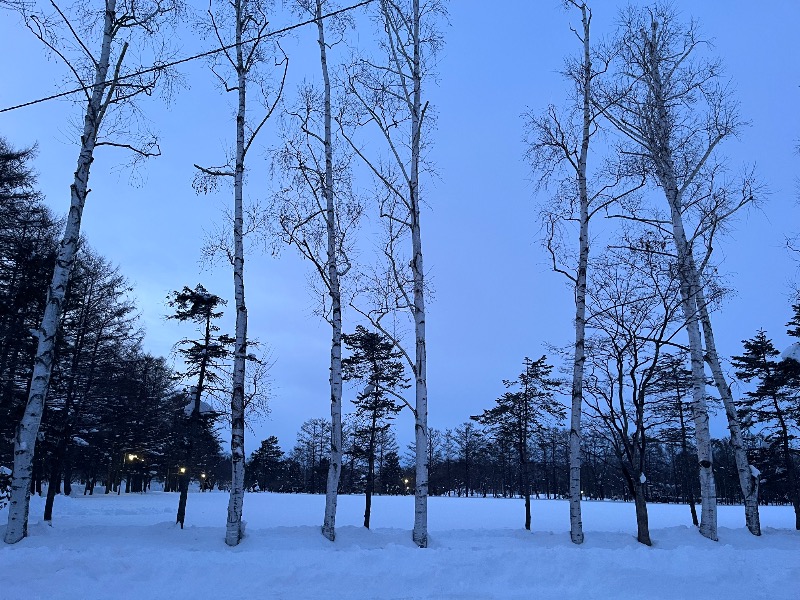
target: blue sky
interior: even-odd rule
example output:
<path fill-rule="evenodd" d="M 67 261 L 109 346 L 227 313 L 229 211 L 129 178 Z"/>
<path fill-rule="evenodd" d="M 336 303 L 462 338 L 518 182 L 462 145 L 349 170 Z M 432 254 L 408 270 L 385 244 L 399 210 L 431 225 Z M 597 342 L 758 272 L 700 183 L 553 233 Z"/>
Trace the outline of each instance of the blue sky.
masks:
<path fill-rule="evenodd" d="M 425 259 L 435 291 L 428 313 L 430 426 L 453 427 L 489 406 L 502 391 L 502 380 L 518 374 L 523 357 L 543 355 L 546 343 L 564 345 L 572 339 L 572 298 L 561 277 L 553 274 L 540 244 L 536 205 L 547 197 L 535 196 L 524 154 L 522 113 L 564 103 L 568 88 L 558 73 L 566 56 L 577 51 L 577 43 L 569 28 L 577 19 L 556 0 L 507 0 L 491 3 L 475 0 L 452 0 L 436 82 L 428 85 L 428 96 L 438 116 L 430 158 L 439 176 L 425 181 L 427 207 L 422 220 Z M 728 282 L 736 291 L 714 317 L 718 345 L 725 356 L 741 352 L 741 341 L 764 327 L 780 348 L 788 344 L 783 325 L 789 317 L 790 285 L 797 268 L 784 247 L 784 237 L 800 231 L 797 202 L 800 74 L 793 47 L 797 11 L 792 2 L 769 3 L 769 10 L 750 1 L 675 2 L 684 17 L 695 17 L 721 57 L 749 127 L 722 149 L 733 171 L 752 164 L 770 192 L 759 209 L 741 215 L 718 250 Z M 146 349 L 156 354 L 168 354 L 173 343 L 188 333 L 177 323 L 163 321 L 168 291 L 199 282 L 231 301 L 227 312 L 232 316 L 232 278 L 226 268 L 204 269 L 199 264 L 203 229 L 219 219 L 219 208 L 230 201 L 230 194 L 197 197 L 192 189 L 193 163 L 218 164 L 233 136 L 232 108 L 200 61 L 182 70 L 188 84 L 167 106 L 156 98 L 144 108 L 161 137 L 162 156 L 146 164 L 133 186 L 116 149 L 101 149 L 95 156 L 83 228 L 92 245 L 132 280 L 147 330 Z M 251 334 L 270 346 L 274 361 L 272 414 L 248 432 L 250 450 L 265 436 L 275 433 L 288 450 L 303 419 L 328 415 L 329 326 L 312 314 L 314 303 L 306 282 L 311 270 L 287 247 L 276 259 L 265 252 L 248 255 L 246 282 Z M 16 146 L 39 143 L 36 166 L 42 191 L 55 212 L 65 213 L 77 152 L 73 124 L 81 114 L 80 106 L 60 100 L 0 115 L 0 133 Z M 3 59 L 0 108 L 64 90 L 67 70 L 46 55 L 31 34 L 6 12 L 0 19 L 0 54 Z M 313 32 L 309 30 L 284 43 L 291 60 L 288 95 L 302 79 L 317 79 Z M 269 128 L 250 158 L 249 197 L 266 198 L 269 188 L 269 148 L 276 144 L 275 127 Z M 597 1 L 592 34 L 597 40 L 612 33 L 619 2 Z M 412 438 L 413 418 L 404 412 L 397 418 L 398 434 L 404 443 Z M 363 18 L 351 44 L 371 45 L 374 33 Z M 181 55 L 207 47 L 186 30 Z M 275 28 L 294 21 L 288 13 L 279 11 L 273 22 Z M 345 314 L 345 331 L 353 330 L 356 320 Z M 367 255 L 372 245 L 367 227 L 363 246 Z M 346 400 L 356 392 L 346 389 Z"/>

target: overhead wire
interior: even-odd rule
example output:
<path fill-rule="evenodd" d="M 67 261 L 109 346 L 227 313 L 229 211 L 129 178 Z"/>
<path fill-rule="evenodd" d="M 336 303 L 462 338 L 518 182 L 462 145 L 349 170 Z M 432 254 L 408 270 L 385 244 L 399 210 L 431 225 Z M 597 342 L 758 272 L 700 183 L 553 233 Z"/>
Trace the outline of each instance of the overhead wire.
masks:
<path fill-rule="evenodd" d="M 8 112 L 64 97 L 80 92 L 84 92 L 99 86 L 104 87 L 128 79 L 160 71 L 185 63 L 210 56 L 246 44 L 260 41 L 266 38 L 277 36 L 310 24 L 316 23 L 318 19 L 315 18 L 301 22 L 237 43 L 226 45 L 194 55 L 165 63 L 155 65 L 146 69 L 123 75 L 105 81 L 99 84 L 86 85 L 73 89 L 8 107 L 0 109 L 0 113 Z M 319 20 L 323 20 L 368 5 L 375 0 L 363 0 L 356 4 L 336 10 L 321 16 Z"/>

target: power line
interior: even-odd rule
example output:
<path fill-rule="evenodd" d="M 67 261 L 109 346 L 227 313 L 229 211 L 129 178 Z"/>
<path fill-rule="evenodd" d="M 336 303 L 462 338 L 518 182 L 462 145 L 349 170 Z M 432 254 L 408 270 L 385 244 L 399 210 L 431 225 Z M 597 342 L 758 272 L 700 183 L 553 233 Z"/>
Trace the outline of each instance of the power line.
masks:
<path fill-rule="evenodd" d="M 234 48 L 239 44 L 234 43 L 198 54 L 155 66 L 109 80 L 104 81 L 103 83 L 83 86 L 74 89 L 9 107 L 0 109 L 0 113 L 12 111 L 70 95 L 76 93 L 89 90 L 99 85 L 104 87 L 110 84 L 142 75 L 166 69 L 188 62 L 216 54 Z M 252 43 L 267 38 L 283 34 L 298 28 L 317 22 L 317 19 L 311 19 L 306 21 L 294 24 L 278 30 L 240 42 L 240 44 Z M 320 16 L 321 21 L 329 18 L 367 5 L 375 0 L 364 0 L 356 4 Z"/>

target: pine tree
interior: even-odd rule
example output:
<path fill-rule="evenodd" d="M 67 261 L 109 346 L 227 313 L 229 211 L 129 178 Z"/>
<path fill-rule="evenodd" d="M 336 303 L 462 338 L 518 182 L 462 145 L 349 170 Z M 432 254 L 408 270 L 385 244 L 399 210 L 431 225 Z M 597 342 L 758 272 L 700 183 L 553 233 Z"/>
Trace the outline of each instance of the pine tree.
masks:
<path fill-rule="evenodd" d="M 796 515 L 796 528 L 800 531 L 800 493 L 795 466 L 792 457 L 791 443 L 794 438 L 791 416 L 794 391 L 790 386 L 791 376 L 795 361 L 787 361 L 783 364 L 777 360 L 780 354 L 762 328 L 751 340 L 743 340 L 744 354 L 732 357 L 732 363 L 736 369 L 736 375 L 741 381 L 748 382 L 757 381 L 756 390 L 746 392 L 746 398 L 740 402 L 739 414 L 742 421 L 748 427 L 757 426 L 762 428 L 762 434 L 769 443 L 780 445 L 791 500 Z M 796 325 L 797 316 L 788 324 Z"/>
<path fill-rule="evenodd" d="M 662 440 L 679 445 L 680 450 L 675 471 L 680 483 L 676 487 L 681 489 L 683 501 L 689 504 L 693 525 L 699 526 L 695 497 L 695 485 L 699 476 L 696 466 L 696 452 L 690 442 L 690 437 L 693 433 L 693 428 L 689 418 L 692 387 L 692 371 L 686 368 L 687 356 L 664 354 L 660 359 L 651 384 L 651 393 L 672 401 L 659 406 L 659 410 L 664 413 L 664 419 L 671 424 L 661 432 L 660 436 Z"/>
<path fill-rule="evenodd" d="M 377 438 L 383 432 L 389 429 L 391 419 L 402 409 L 402 405 L 395 400 L 398 396 L 397 389 L 408 388 L 407 380 L 404 376 L 404 366 L 400 359 L 402 353 L 395 348 L 394 344 L 379 333 L 371 332 L 359 325 L 353 334 L 342 334 L 343 342 L 351 354 L 342 361 L 343 377 L 344 381 L 358 381 L 366 385 L 363 392 L 353 401 L 356 407 L 357 424 L 356 433 L 363 441 L 360 445 L 368 462 L 364 526 L 369 529 L 371 510 L 371 501 L 375 488 L 375 463 Z"/>
<path fill-rule="evenodd" d="M 193 449 L 198 439 L 202 418 L 209 418 L 210 409 L 203 411 L 201 400 L 207 384 L 219 381 L 219 376 L 213 371 L 220 361 L 228 357 L 230 353 L 227 347 L 233 340 L 228 336 L 218 334 L 220 328 L 213 322 L 222 316 L 223 312 L 217 309 L 227 303 L 222 298 L 207 291 L 205 287 L 200 284 L 193 290 L 185 286 L 181 292 L 173 291 L 169 305 L 176 311 L 167 318 L 194 322 L 199 328 L 202 336 L 200 340 L 183 339 L 180 343 L 179 353 L 188 365 L 184 377 L 197 381 L 189 390 L 190 402 L 185 409 L 189 414 L 189 430 L 185 445 L 185 458 L 182 469 L 180 496 L 176 520 L 183 528 L 184 524 L 189 480 L 199 474 L 194 463 Z"/>
<path fill-rule="evenodd" d="M 252 453 L 246 467 L 246 477 L 248 481 L 247 487 L 252 490 L 263 491 L 273 491 L 277 489 L 283 466 L 284 454 L 280 447 L 276 436 L 271 436 L 262 441 L 258 449 Z"/>
<path fill-rule="evenodd" d="M 525 529 L 530 531 L 531 519 L 529 457 L 529 446 L 533 434 L 543 430 L 548 419 L 562 420 L 565 416 L 565 408 L 554 399 L 554 392 L 560 388 L 561 382 L 550 377 L 553 366 L 546 363 L 546 355 L 535 361 L 526 357 L 524 361 L 525 369 L 516 380 L 503 382 L 507 389 L 516 388 L 516 391 L 508 391 L 495 400 L 496 406 L 472 418 L 490 429 L 498 441 L 509 443 L 516 449 L 519 463 L 520 488 L 525 500 Z"/>

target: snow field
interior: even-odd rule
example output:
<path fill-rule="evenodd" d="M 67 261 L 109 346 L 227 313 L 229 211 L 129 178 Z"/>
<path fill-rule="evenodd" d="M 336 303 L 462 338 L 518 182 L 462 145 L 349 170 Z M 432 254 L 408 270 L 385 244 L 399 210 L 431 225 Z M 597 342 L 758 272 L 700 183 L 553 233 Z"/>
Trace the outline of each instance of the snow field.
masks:
<path fill-rule="evenodd" d="M 634 505 L 615 502 L 583 502 L 586 543 L 579 548 L 569 542 L 567 501 L 546 500 L 533 501 L 533 532 L 523 531 L 523 503 L 519 500 L 471 498 L 430 498 L 429 524 L 432 543 L 425 551 L 412 544 L 413 497 L 373 497 L 372 531 L 363 529 L 363 496 L 340 496 L 336 543 L 330 543 L 319 534 L 325 496 L 277 494 L 246 494 L 244 511 L 248 535 L 236 549 L 224 545 L 227 493 L 190 493 L 185 531 L 174 525 L 178 494 L 154 492 L 143 494 L 57 497 L 53 528 L 40 522 L 44 499 L 32 497 L 30 536 L 14 546 L 0 545 L 0 599 L 67 598 L 111 598 L 338 599 L 511 599 L 700 598 L 796 600 L 800 595 L 800 533 L 794 531 L 792 507 L 760 507 L 764 536 L 755 539 L 743 527 L 743 507 L 719 506 L 720 542 L 708 542 L 691 526 L 688 506 L 650 504 L 652 549 L 635 542 Z M 6 510 L 0 512 L 0 536 L 5 528 Z"/>

